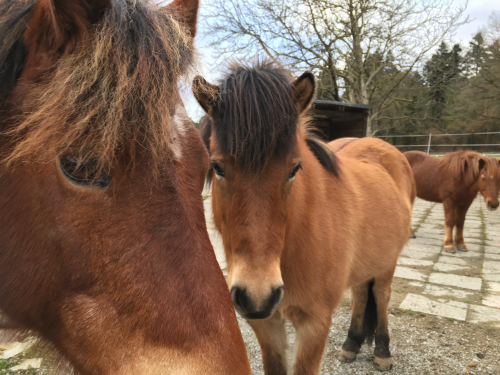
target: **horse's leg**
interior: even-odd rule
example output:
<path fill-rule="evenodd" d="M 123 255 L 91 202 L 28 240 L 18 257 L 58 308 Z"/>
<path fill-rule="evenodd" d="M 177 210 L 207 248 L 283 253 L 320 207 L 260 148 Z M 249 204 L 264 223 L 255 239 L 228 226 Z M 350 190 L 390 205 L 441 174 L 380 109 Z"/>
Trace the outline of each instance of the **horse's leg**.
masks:
<path fill-rule="evenodd" d="M 365 282 L 351 288 L 352 299 L 353 303 L 352 304 L 351 323 L 348 331 L 348 335 L 342 346 L 342 349 L 339 355 L 339 360 L 343 362 L 350 362 L 354 361 L 361 346 L 365 339 L 364 320 L 369 288 L 369 282 Z"/>
<path fill-rule="evenodd" d="M 463 234 L 464 225 L 466 214 L 468 210 L 469 206 L 458 206 L 457 209 L 456 230 L 455 233 L 455 244 L 458 250 L 461 251 L 468 251 L 466 245 L 464 241 Z"/>
<path fill-rule="evenodd" d="M 456 224 L 456 208 L 451 200 L 445 200 L 443 202 L 445 217 L 445 236 L 443 246 L 446 252 L 455 253 L 455 248 L 453 238 L 453 229 Z"/>
<path fill-rule="evenodd" d="M 391 283 L 395 269 L 395 265 L 391 270 L 382 276 L 375 278 L 375 282 L 372 289 L 374 298 L 375 299 L 377 320 L 375 333 L 374 366 L 379 370 L 383 371 L 390 370 L 392 366 L 389 347 L 388 314 L 388 309 L 391 293 Z"/>
<path fill-rule="evenodd" d="M 286 357 L 287 339 L 285 325 L 285 320 L 279 311 L 276 311 L 269 319 L 263 320 L 255 320 L 247 321 L 254 331 L 258 339 L 261 350 L 263 361 L 264 371 L 266 375 L 287 375 L 287 355 Z"/>
<path fill-rule="evenodd" d="M 297 332 L 297 351 L 294 366 L 294 375 L 315 375 L 319 374 L 321 362 L 331 322 L 332 310 L 326 311 L 326 310 L 314 316 L 303 316 L 293 322 Z M 342 296 L 339 296 L 339 301 Z"/>

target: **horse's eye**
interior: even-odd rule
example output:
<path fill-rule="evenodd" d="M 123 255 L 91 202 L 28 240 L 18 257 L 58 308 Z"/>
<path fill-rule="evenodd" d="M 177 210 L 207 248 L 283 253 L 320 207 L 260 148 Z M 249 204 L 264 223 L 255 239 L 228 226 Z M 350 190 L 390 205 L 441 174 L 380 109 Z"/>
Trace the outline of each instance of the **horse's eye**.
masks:
<path fill-rule="evenodd" d="M 297 164 L 299 165 L 296 165 L 290 174 L 288 180 L 291 181 L 294 179 L 297 173 L 302 167 L 301 163 Z"/>
<path fill-rule="evenodd" d="M 103 172 L 97 173 L 97 164 L 92 161 L 81 162 L 75 158 L 65 157 L 59 160 L 61 170 L 66 177 L 75 184 L 102 188 L 106 188 L 111 182 L 111 176 Z"/>
<path fill-rule="evenodd" d="M 225 178 L 225 174 L 224 171 L 220 165 L 220 164 L 214 161 L 211 162 L 211 167 L 212 167 L 215 173 L 218 178 Z"/>

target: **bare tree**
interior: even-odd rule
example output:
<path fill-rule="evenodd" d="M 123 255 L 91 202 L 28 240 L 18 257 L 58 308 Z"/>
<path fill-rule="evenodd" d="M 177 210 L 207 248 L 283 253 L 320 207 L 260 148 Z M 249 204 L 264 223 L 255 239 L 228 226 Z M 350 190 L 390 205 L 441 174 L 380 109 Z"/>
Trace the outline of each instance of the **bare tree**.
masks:
<path fill-rule="evenodd" d="M 211 46 L 219 57 L 225 58 L 229 56 L 248 57 L 262 52 L 273 58 L 277 58 L 296 71 L 310 69 L 320 77 L 319 89 L 335 100 L 342 101 L 344 97 L 349 101 L 375 105 L 370 119 L 375 120 L 381 108 L 398 99 L 393 94 L 396 87 L 404 80 L 407 73 L 417 66 L 425 55 L 464 22 L 462 16 L 467 4 L 455 8 L 450 0 L 212 0 L 205 17 L 207 22 L 205 35 L 212 40 Z M 383 88 L 377 84 L 377 77 L 389 66 L 404 74 L 395 74 L 389 84 L 384 80 Z M 377 91 L 377 104 L 372 100 Z"/>

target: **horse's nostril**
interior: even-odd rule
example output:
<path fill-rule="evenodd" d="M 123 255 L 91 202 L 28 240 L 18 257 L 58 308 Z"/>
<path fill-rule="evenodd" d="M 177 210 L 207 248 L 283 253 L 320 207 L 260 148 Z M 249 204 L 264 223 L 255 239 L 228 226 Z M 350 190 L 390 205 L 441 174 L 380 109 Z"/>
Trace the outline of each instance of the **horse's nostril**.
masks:
<path fill-rule="evenodd" d="M 231 295 L 233 303 L 233 305 L 237 308 L 242 311 L 244 311 L 248 310 L 250 306 L 250 302 L 247 294 L 246 289 L 238 287 L 233 287 L 231 290 Z"/>
<path fill-rule="evenodd" d="M 272 309 L 281 303 L 282 300 L 284 295 L 284 286 L 281 286 L 273 290 L 271 297 L 269 300 L 269 307 Z"/>

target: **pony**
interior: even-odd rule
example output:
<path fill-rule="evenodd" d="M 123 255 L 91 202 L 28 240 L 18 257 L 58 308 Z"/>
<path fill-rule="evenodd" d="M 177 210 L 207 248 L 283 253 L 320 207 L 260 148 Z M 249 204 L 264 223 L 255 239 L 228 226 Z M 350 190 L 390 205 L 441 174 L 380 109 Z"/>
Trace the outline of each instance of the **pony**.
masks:
<path fill-rule="evenodd" d="M 0 4 L 0 224 L 0 308 L 11 322 L 37 333 L 62 355 L 78 374 L 251 374 L 246 352 L 225 280 L 218 265 L 206 230 L 201 193 L 208 168 L 208 155 L 198 132 L 188 118 L 178 92 L 178 82 L 189 73 L 194 62 L 193 39 L 196 32 L 198 0 L 176 0 L 165 8 L 147 0 L 3 0 Z"/>
<path fill-rule="evenodd" d="M 265 374 L 287 374 L 287 368 L 285 320 L 290 320 L 297 331 L 297 348 L 293 374 L 318 374 L 332 316 L 346 288 L 352 288 L 353 304 L 351 326 L 339 356 L 342 361 L 354 361 L 363 341 L 371 342 L 375 335 L 375 366 L 383 371 L 391 368 L 387 314 L 391 284 L 398 256 L 408 239 L 415 188 L 412 171 L 405 157 L 395 148 L 384 141 L 368 138 L 355 140 L 335 154 L 332 147 L 315 138 L 307 125 L 307 112 L 315 95 L 316 84 L 314 75 L 308 71 L 292 82 L 289 73 L 275 62 L 261 61 L 251 65 L 236 63 L 230 66 L 228 74 L 215 86 L 198 75 L 193 82 L 193 93 L 208 116 L 204 121 L 203 137 L 209 150 L 211 163 L 207 181 L 211 185 L 214 224 L 222 236 L 228 268 L 228 283 L 235 309 L 253 328 L 260 344 Z"/>
<path fill-rule="evenodd" d="M 432 202 L 443 203 L 445 218 L 445 236 L 443 242 L 443 246 L 446 252 L 455 253 L 455 247 L 460 251 L 468 251 L 463 236 L 464 223 L 468 209 L 479 192 L 483 196 L 488 210 L 493 211 L 497 209 L 499 205 L 500 177 L 500 161 L 493 158 L 483 156 L 477 152 L 460 150 L 455 152 L 448 153 L 442 158 L 437 158 L 420 151 L 409 151 L 404 153 L 412 168 L 417 186 L 417 197 Z M 452 234 L 455 227 L 455 242 Z"/>

